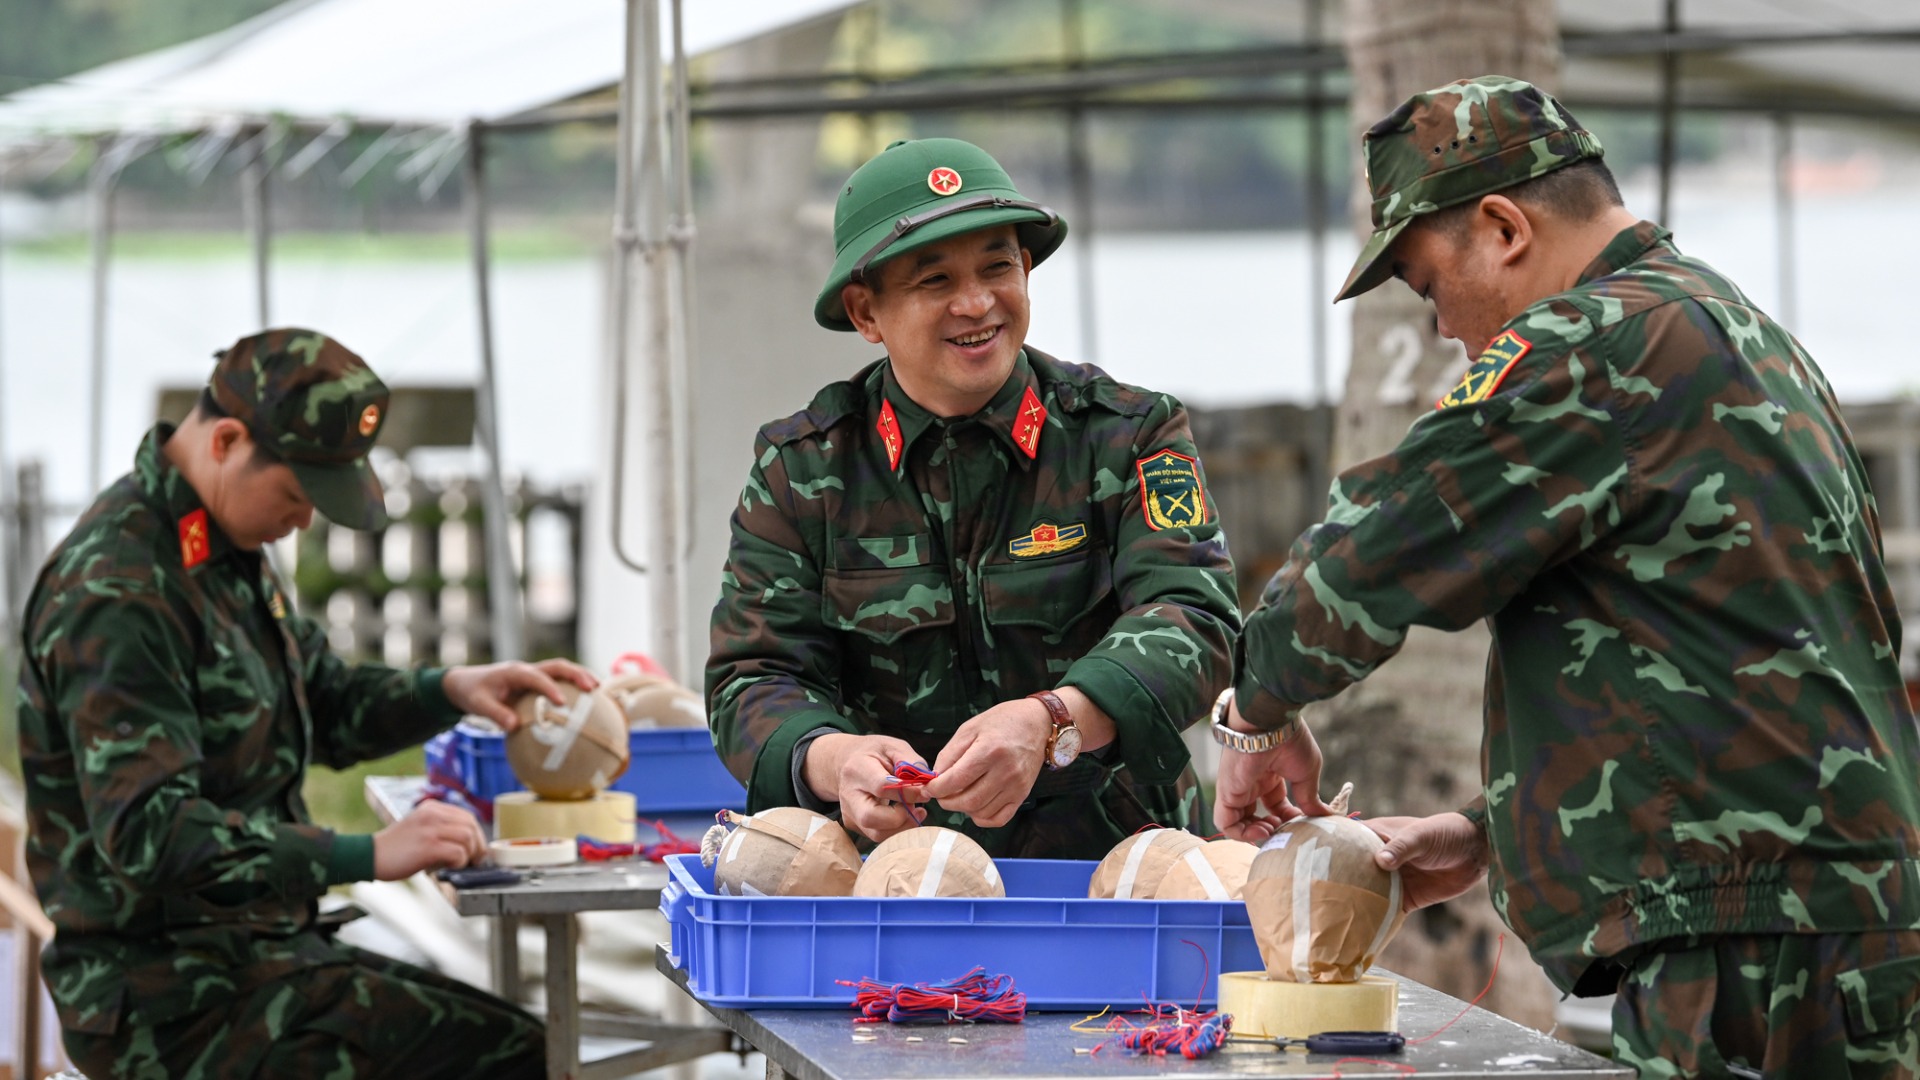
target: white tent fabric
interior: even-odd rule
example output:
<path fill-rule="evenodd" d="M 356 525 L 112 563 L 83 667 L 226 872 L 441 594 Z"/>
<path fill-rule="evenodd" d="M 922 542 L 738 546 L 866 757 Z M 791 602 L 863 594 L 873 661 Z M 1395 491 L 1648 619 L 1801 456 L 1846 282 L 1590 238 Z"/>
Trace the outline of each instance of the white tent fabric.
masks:
<path fill-rule="evenodd" d="M 618 0 L 294 0 L 221 33 L 98 68 L 0 99 L 0 142 L 108 133 L 167 134 L 284 118 L 312 122 L 347 119 L 364 124 L 429 127 L 500 121 L 618 83 L 623 63 L 625 5 Z M 694 56 L 851 6 L 853 0 L 731 0 L 687 3 L 684 18 L 685 51 Z"/>

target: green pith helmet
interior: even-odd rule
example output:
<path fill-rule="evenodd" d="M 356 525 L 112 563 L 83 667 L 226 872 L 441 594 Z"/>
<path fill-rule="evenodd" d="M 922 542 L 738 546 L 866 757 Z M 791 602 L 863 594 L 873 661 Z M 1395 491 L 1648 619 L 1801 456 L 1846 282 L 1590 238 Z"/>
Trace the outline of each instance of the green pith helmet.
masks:
<path fill-rule="evenodd" d="M 266 331 L 243 338 L 220 354 L 208 388 L 223 413 L 245 424 L 254 440 L 286 462 L 315 508 L 336 524 L 355 529 L 381 528 L 388 522 L 382 489 L 367 459 L 384 423 L 390 395 L 388 389 L 359 356 L 325 335 L 306 329 L 286 328 Z"/>
<path fill-rule="evenodd" d="M 1037 265 L 1057 249 L 1067 234 L 1067 224 L 1056 213 L 1021 196 L 1002 167 L 985 150 L 959 139 L 935 138 L 895 142 L 855 171 L 844 186 L 836 204 L 834 234 L 837 258 L 816 300 L 813 314 L 819 324 L 831 330 L 853 331 L 841 301 L 841 290 L 883 261 L 963 233 L 1008 224 L 1017 226 L 1020 242 Z"/>
<path fill-rule="evenodd" d="M 1370 129 L 1362 139 L 1374 228 L 1335 301 L 1343 300 L 1374 288 L 1393 275 L 1389 247 L 1415 217 L 1485 196 L 1574 163 L 1603 156 L 1602 144 L 1552 97 L 1529 82 L 1491 75 L 1459 81 L 1413 96 Z"/>

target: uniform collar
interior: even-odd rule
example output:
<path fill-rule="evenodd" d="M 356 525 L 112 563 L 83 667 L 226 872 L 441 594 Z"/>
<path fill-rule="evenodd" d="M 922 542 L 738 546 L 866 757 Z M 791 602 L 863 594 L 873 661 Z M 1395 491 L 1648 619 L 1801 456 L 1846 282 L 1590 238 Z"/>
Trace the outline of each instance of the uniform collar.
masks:
<path fill-rule="evenodd" d="M 134 475 L 144 501 L 158 509 L 170 524 L 178 542 L 182 565 L 190 569 L 216 561 L 239 550 L 214 521 L 200 498 L 186 478 L 164 453 L 164 444 L 175 432 L 175 425 L 161 422 L 148 432 L 136 453 Z M 196 560 L 194 546 L 205 544 L 205 552 Z"/>
<path fill-rule="evenodd" d="M 1036 404 L 1040 398 L 1040 387 L 1025 349 L 1019 353 L 1009 378 L 987 405 L 969 417 L 947 422 L 954 426 L 977 422 L 999 435 L 1023 469 L 1031 468 L 1034 456 L 1020 440 L 1024 436 L 1034 441 L 1035 449 L 1044 436 L 1045 406 L 1036 415 L 1023 418 L 1030 391 Z M 879 436 L 875 444 L 883 460 L 891 456 L 887 445 L 888 415 L 900 438 L 898 455 L 892 461 L 892 469 L 897 472 L 917 439 L 942 421 L 913 401 L 900 387 L 890 361 L 879 365 L 878 398 L 871 402 L 873 423 Z M 1038 426 L 1043 432 L 1035 434 L 1028 429 Z"/>
<path fill-rule="evenodd" d="M 1672 248 L 1670 231 L 1652 222 L 1643 220 L 1615 235 L 1592 262 L 1583 270 L 1576 284 L 1580 286 L 1615 273 L 1644 258 L 1657 247 Z"/>

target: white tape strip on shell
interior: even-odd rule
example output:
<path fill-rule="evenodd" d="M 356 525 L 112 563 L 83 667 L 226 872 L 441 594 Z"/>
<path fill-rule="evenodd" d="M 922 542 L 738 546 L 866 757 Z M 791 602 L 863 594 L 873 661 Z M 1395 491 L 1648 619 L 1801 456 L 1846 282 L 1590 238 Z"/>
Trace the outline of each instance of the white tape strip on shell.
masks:
<path fill-rule="evenodd" d="M 1230 900 L 1229 892 L 1204 854 L 1205 847 L 1197 847 L 1187 852 L 1182 858 L 1197 879 L 1208 899 L 1218 901 Z"/>
<path fill-rule="evenodd" d="M 938 836 L 935 843 L 931 849 L 928 861 L 917 896 L 925 898 L 939 896 L 938 892 L 950 854 L 958 834 L 948 831 Z"/>
<path fill-rule="evenodd" d="M 1132 841 L 1115 892 L 1115 899 L 1133 899 L 1132 891 L 1139 869 L 1155 833 L 1150 832 L 1136 836 Z"/>
<path fill-rule="evenodd" d="M 1294 935 L 1293 964 L 1296 980 L 1303 983 L 1311 982 L 1310 947 L 1312 940 L 1311 885 L 1314 880 L 1328 880 L 1333 849 L 1320 844 L 1318 837 L 1311 837 L 1304 841 L 1295 858 L 1293 884 L 1293 931 Z"/>
<path fill-rule="evenodd" d="M 549 753 L 542 763 L 543 769 L 550 771 L 559 769 L 577 740 L 594 704 L 592 696 L 582 693 L 575 701 L 572 707 L 565 713 L 566 723 L 553 743 Z M 545 697 L 537 700 L 536 711 L 545 710 L 540 715 L 544 718 L 558 712 Z"/>

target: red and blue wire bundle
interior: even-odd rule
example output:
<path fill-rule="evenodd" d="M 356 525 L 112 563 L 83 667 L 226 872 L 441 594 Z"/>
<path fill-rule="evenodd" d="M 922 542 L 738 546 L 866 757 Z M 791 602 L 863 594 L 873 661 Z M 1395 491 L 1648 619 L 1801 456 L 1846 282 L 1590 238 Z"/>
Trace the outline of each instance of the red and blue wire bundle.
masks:
<path fill-rule="evenodd" d="M 1108 1031 L 1118 1031 L 1118 1044 L 1132 1055 L 1163 1055 L 1177 1053 L 1190 1060 L 1210 1055 L 1223 1044 L 1231 1028 L 1231 1015 L 1214 1010 L 1200 1011 L 1186 1009 L 1174 1004 L 1161 1003 L 1149 1007 L 1149 1020 L 1137 1025 L 1123 1017 L 1115 1017 L 1108 1023 Z"/>
<path fill-rule="evenodd" d="M 654 862 L 660 862 L 671 854 L 698 854 L 701 850 L 699 844 L 680 837 L 658 820 L 651 822 L 662 840 L 652 844 L 605 842 L 583 835 L 577 837 L 579 857 L 586 862 L 598 862 L 624 858 L 638 857 Z"/>
<path fill-rule="evenodd" d="M 911 762 L 903 761 L 897 763 L 893 773 L 894 779 L 888 781 L 881 786 L 881 791 L 898 791 L 910 788 L 919 788 L 937 778 L 938 774 Z"/>
<path fill-rule="evenodd" d="M 856 988 L 853 1006 L 860 1014 L 854 1023 L 903 1023 L 926 1022 L 963 1023 L 1021 1023 L 1024 1018 L 1027 997 L 1016 989 L 1011 975 L 988 975 L 978 966 L 959 979 L 946 983 L 889 984 L 866 978 L 858 981 L 836 980 L 838 984 Z"/>

